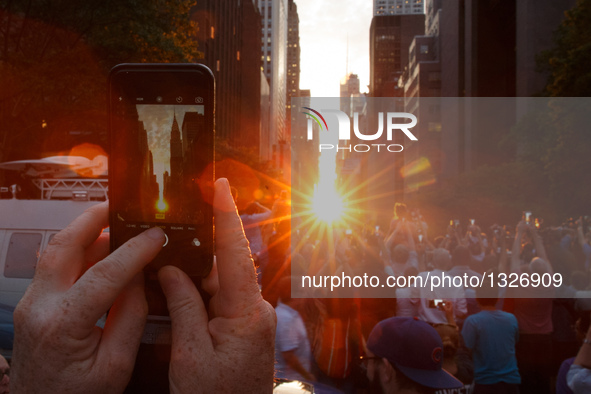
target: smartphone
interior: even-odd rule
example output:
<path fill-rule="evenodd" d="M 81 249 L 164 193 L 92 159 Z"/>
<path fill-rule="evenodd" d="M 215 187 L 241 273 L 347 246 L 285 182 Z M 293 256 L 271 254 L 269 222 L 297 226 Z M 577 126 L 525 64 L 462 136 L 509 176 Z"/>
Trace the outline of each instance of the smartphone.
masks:
<path fill-rule="evenodd" d="M 165 298 L 157 280 L 157 271 L 165 265 L 177 266 L 189 275 L 207 303 L 207 295 L 200 288 L 201 279 L 209 273 L 213 264 L 214 248 L 213 197 L 214 169 L 214 128 L 215 84 L 212 72 L 206 66 L 195 64 L 121 64 L 111 70 L 108 83 L 109 129 L 110 146 L 109 165 L 109 218 L 111 251 L 115 250 L 128 240 L 149 228 L 157 226 L 164 230 L 166 240 L 161 251 L 144 270 L 146 299 L 148 303 L 148 318 L 143 334 L 134 372 L 129 386 L 138 392 L 168 390 L 167 374 L 170 357 L 170 320 Z"/>
<path fill-rule="evenodd" d="M 423 235 L 422 234 L 418 234 L 418 239 L 419 243 L 422 243 L 423 239 Z"/>
<path fill-rule="evenodd" d="M 165 230 L 166 240 L 163 249 L 146 268 L 146 272 L 155 273 L 165 265 L 175 265 L 194 278 L 205 277 L 212 269 L 214 248 L 213 207 L 214 157 L 214 76 L 206 66 L 195 64 L 122 64 L 113 68 L 109 76 L 109 130 L 110 134 L 109 179 L 110 236 L 111 250 L 115 250 L 129 239 L 149 228 L 157 226 Z"/>
<path fill-rule="evenodd" d="M 527 223 L 525 224 L 529 224 L 531 223 L 531 219 L 532 213 L 531 211 L 524 211 L 523 214 L 523 220 Z"/>
<path fill-rule="evenodd" d="M 436 299 L 432 300 L 429 300 L 428 305 L 429 308 L 442 310 L 444 305 L 444 301 L 441 299 Z"/>
<path fill-rule="evenodd" d="M 473 227 L 475 224 L 475 219 L 470 219 L 470 222 Z"/>

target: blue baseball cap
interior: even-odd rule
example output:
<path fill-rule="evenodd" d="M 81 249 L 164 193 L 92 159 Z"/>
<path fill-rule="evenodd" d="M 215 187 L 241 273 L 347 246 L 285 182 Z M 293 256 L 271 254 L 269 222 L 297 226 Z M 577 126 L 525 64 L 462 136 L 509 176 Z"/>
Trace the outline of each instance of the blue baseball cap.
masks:
<path fill-rule="evenodd" d="M 424 386 L 437 389 L 461 388 L 464 384 L 442 368 L 443 354 L 443 346 L 441 338 L 435 329 L 427 323 L 411 317 L 393 317 L 380 322 L 372 329 L 367 342 L 367 348 L 375 355 L 386 359 L 406 376 L 410 379 Z"/>

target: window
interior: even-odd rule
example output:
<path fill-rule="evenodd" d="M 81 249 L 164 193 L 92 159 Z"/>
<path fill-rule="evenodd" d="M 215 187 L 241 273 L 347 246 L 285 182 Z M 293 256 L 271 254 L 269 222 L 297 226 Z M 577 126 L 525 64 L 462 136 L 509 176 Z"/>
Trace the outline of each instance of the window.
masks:
<path fill-rule="evenodd" d="M 210 38 L 213 39 L 215 38 L 215 30 L 214 26 L 211 26 L 210 29 Z"/>
<path fill-rule="evenodd" d="M 240 51 L 237 51 L 237 60 L 240 61 Z"/>
<path fill-rule="evenodd" d="M 439 72 L 430 72 L 428 76 L 428 80 L 431 82 L 436 82 L 441 81 L 441 73 Z"/>
<path fill-rule="evenodd" d="M 218 71 L 219 73 L 220 69 L 220 60 L 217 60 L 216 63 L 216 71 Z"/>
<path fill-rule="evenodd" d="M 33 278 L 40 251 L 42 237 L 42 233 L 13 233 L 10 239 L 10 243 L 8 249 L 4 271 L 4 276 L 8 278 Z"/>
<path fill-rule="evenodd" d="M 429 122 L 428 125 L 428 131 L 431 132 L 441 132 L 442 127 L 440 122 Z"/>

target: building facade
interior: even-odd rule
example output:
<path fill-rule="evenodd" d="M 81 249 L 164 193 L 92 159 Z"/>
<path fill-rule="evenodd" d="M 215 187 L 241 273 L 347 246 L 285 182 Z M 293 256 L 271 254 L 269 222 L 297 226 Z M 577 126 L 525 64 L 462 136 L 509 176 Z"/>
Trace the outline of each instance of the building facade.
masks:
<path fill-rule="evenodd" d="M 286 116 L 287 78 L 287 60 L 288 4 L 288 0 L 256 0 L 262 18 L 261 37 L 261 58 L 264 72 L 270 87 L 270 102 L 269 135 L 268 140 L 262 140 L 260 151 L 262 159 L 272 161 L 275 165 L 279 165 L 280 155 L 280 147 L 286 140 L 286 124 L 289 120 Z"/>
<path fill-rule="evenodd" d="M 229 0 L 206 0 L 197 2 L 191 11 L 191 18 L 199 25 L 196 37 L 199 43 L 199 50 L 203 52 L 204 56 L 201 62 L 209 67 L 214 74 L 216 83 L 216 106 L 215 115 L 216 135 L 233 147 L 253 149 L 258 155 L 261 142 L 261 120 L 259 104 L 261 100 L 261 65 L 260 52 L 261 30 L 261 18 L 257 7 L 252 0 L 237 2 Z"/>
<path fill-rule="evenodd" d="M 401 15 L 373 16 L 370 28 L 370 95 L 374 97 L 403 97 L 403 93 L 398 86 L 398 81 L 409 60 L 408 49 L 414 37 L 418 35 L 423 35 L 425 30 L 425 15 L 420 13 L 415 15 Z"/>
<path fill-rule="evenodd" d="M 423 0 L 374 0 L 373 11 L 373 16 L 384 15 L 390 15 L 413 14 L 424 14 L 424 9 Z"/>

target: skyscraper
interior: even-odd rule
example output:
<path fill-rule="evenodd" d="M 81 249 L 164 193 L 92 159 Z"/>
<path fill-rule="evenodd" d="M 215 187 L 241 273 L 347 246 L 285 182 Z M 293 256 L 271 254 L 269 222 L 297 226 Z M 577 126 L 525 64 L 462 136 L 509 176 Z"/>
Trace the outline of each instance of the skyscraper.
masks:
<path fill-rule="evenodd" d="M 286 100 L 287 42 L 288 0 L 256 0 L 262 17 L 262 40 L 261 47 L 263 68 L 270 87 L 270 131 L 268 141 L 261 141 L 261 158 L 271 160 L 277 165 L 279 161 L 279 142 L 286 140 L 286 113 Z"/>
<path fill-rule="evenodd" d="M 425 30 L 425 14 L 413 14 L 411 15 L 390 15 L 373 17 L 370 28 L 370 95 L 374 97 L 403 97 L 402 91 L 398 88 L 398 80 L 409 60 L 409 47 L 415 35 L 423 35 Z"/>
<path fill-rule="evenodd" d="M 374 16 L 382 15 L 423 14 L 424 12 L 424 7 L 423 0 L 374 0 L 373 13 Z"/>
<path fill-rule="evenodd" d="M 198 1 L 191 11 L 191 18 L 196 21 L 199 28 L 195 35 L 204 57 L 200 62 L 204 63 L 213 71 L 216 82 L 216 105 L 215 118 L 216 136 L 223 139 L 232 146 L 237 147 L 258 148 L 260 131 L 261 67 L 260 49 L 261 19 L 258 8 L 253 0 L 240 1 L 228 0 Z"/>
<path fill-rule="evenodd" d="M 291 112 L 291 97 L 297 97 L 299 94 L 300 68 L 300 56 L 299 33 L 299 18 L 297 10 L 297 6 L 293 0 L 289 0 L 288 5 L 288 30 L 287 69 L 287 99 L 286 106 L 288 115 L 286 119 L 291 120 L 290 114 Z M 288 130 L 290 127 L 290 122 L 288 122 Z"/>

